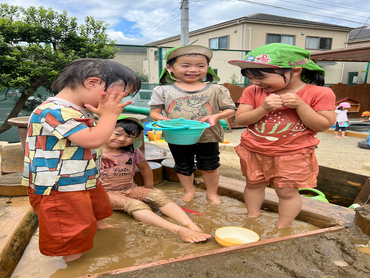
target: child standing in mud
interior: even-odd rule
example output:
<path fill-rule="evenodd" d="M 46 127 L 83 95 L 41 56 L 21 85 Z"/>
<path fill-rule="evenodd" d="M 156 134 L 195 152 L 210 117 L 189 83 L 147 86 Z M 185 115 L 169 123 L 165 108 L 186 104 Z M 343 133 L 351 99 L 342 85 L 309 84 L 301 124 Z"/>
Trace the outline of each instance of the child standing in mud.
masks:
<path fill-rule="evenodd" d="M 184 195 L 180 198 L 185 201 L 191 201 L 195 195 L 195 191 L 193 183 L 193 173 L 198 168 L 201 172 L 207 188 L 206 192 L 207 198 L 217 205 L 221 202 L 217 194 L 219 178 L 219 142 L 223 142 L 224 136 L 220 121 L 235 114 L 235 105 L 228 90 L 222 86 L 210 82 L 220 80 L 209 65 L 213 52 L 207 47 L 195 45 L 188 45 L 170 49 L 166 55 L 166 67 L 162 72 L 160 79 L 162 85 L 154 88 L 150 102 L 150 117 L 156 120 L 166 120 L 182 118 L 210 123 L 211 127 L 205 130 L 198 142 L 192 145 L 182 145 L 168 144 L 175 161 L 174 169 L 184 190 Z M 193 158 L 196 157 L 196 164 Z"/>
<path fill-rule="evenodd" d="M 108 193 L 111 205 L 113 210 L 124 211 L 138 220 L 170 231 L 178 235 L 183 241 L 191 243 L 205 241 L 212 236 L 205 234 L 173 200 L 162 191 L 153 187 L 153 174 L 151 168 L 139 148 L 142 143 L 139 136 L 144 128 L 143 123 L 137 118 L 122 115 L 118 118 L 115 129 L 113 133 L 103 146 L 103 153 L 111 155 L 117 164 L 112 167 L 102 167 L 101 172 L 101 177 L 104 187 Z M 151 203 L 159 208 L 162 213 L 175 220 L 181 223 L 183 226 L 172 223 L 164 219 L 152 211 L 150 207 L 146 203 Z M 144 187 L 138 186 L 133 182 L 136 166 L 138 167 L 142 175 L 144 182 Z"/>
<path fill-rule="evenodd" d="M 236 115 L 236 121 L 240 124 L 248 127 L 242 135 L 240 144 L 235 149 L 239 157 L 243 174 L 247 179 L 244 195 L 246 205 L 248 212 L 248 217 L 253 218 L 260 216 L 260 211 L 265 195 L 265 189 L 268 184 L 273 185 L 279 200 L 279 218 L 276 224 L 277 229 L 291 226 L 292 222 L 301 210 L 302 202 L 298 189 L 316 187 L 318 171 L 318 164 L 313 151 L 320 141 L 314 136 L 319 132 L 325 131 L 335 123 L 335 96 L 330 88 L 324 86 L 324 71 L 311 60 L 309 52 L 298 47 L 277 43 L 272 43 L 258 48 L 247 54 L 244 60 L 231 60 L 229 63 L 240 67 L 242 75 L 248 78 L 251 85 L 244 90 Z"/>
<path fill-rule="evenodd" d="M 96 230 L 111 227 L 102 221 L 113 213 L 108 196 L 99 179 L 99 172 L 102 155 L 102 146 L 114 130 L 116 120 L 123 108 L 132 102 L 121 103 L 123 97 L 138 91 L 141 85 L 140 79 L 136 73 L 121 64 L 110 60 L 85 58 L 76 60 L 67 65 L 58 78 L 52 85 L 53 91 L 60 91 L 57 95 L 48 99 L 34 110 L 30 117 L 25 148 L 24 170 L 22 184 L 28 187 L 29 200 L 35 212 L 38 216 L 39 226 L 39 244 L 40 252 L 47 256 L 62 256 L 66 262 L 77 259 L 85 252 L 93 248 Z M 87 109 L 100 116 L 97 123 Z"/>

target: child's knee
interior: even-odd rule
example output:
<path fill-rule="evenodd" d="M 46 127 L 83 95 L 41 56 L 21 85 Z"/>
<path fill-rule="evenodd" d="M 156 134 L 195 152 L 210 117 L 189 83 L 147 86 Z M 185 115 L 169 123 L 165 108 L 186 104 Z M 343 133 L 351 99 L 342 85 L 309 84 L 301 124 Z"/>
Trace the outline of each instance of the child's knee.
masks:
<path fill-rule="evenodd" d="M 157 207 L 162 207 L 168 204 L 169 203 L 174 202 L 166 193 L 161 190 L 157 189 L 154 189 L 149 192 L 146 197 L 147 200 L 154 203 Z"/>
<path fill-rule="evenodd" d="M 298 188 L 275 188 L 276 194 L 277 194 L 279 198 L 284 199 L 292 199 L 297 197 L 298 196 L 300 197 L 299 193 Z"/>
<path fill-rule="evenodd" d="M 183 165 L 177 165 L 177 163 L 174 167 L 174 171 L 179 174 L 186 176 L 190 176 L 195 172 L 196 168 L 193 164 L 193 166 Z"/>
<path fill-rule="evenodd" d="M 132 214 L 134 211 L 145 210 L 151 210 L 151 208 L 143 202 L 138 200 L 133 199 L 133 200 L 128 201 L 124 206 L 124 208 L 123 208 L 125 212 L 132 216 Z"/>

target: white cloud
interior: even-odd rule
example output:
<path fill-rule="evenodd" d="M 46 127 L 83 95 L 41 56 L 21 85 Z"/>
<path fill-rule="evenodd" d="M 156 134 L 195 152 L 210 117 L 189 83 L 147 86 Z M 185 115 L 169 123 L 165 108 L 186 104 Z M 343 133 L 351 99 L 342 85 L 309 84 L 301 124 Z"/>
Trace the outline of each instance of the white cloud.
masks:
<path fill-rule="evenodd" d="M 181 0 L 120 0 L 108 0 L 104 1 L 98 0 L 56 0 L 52 1 L 40 0 L 2 0 L 1 2 L 25 7 L 32 6 L 39 6 L 50 7 L 58 12 L 67 11 L 69 16 L 77 17 L 79 23 L 83 23 L 86 16 L 92 16 L 96 19 L 106 21 L 110 26 L 108 32 L 111 38 L 122 44 L 127 43 L 142 44 L 181 34 L 181 12 L 179 8 Z M 327 0 L 319 5 L 314 2 L 302 0 L 295 0 L 299 5 L 294 5 L 292 1 L 266 0 L 262 2 L 279 7 L 284 7 L 284 9 L 275 8 L 264 5 L 258 5 L 240 1 L 198 0 L 189 0 L 190 31 L 256 13 L 264 13 L 347 26 L 356 27 L 364 23 L 370 11 L 370 2 L 355 0 L 349 4 L 344 0 L 337 1 Z M 325 14 L 340 19 L 358 20 L 359 24 L 344 21 L 320 17 Z M 126 20 L 135 23 L 131 27 L 136 29 L 124 30 L 121 20 Z M 341 6 L 352 7 L 352 11 Z M 298 11 L 305 12 L 310 14 L 301 13 Z"/>

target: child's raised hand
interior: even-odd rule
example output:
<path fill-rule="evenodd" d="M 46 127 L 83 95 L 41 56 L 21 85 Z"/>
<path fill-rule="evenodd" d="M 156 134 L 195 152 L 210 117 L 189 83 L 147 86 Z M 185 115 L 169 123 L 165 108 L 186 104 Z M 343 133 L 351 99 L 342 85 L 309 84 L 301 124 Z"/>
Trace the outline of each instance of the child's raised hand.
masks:
<path fill-rule="evenodd" d="M 296 94 L 294 93 L 288 93 L 290 92 L 281 95 L 281 97 L 282 101 L 284 106 L 291 108 L 295 108 L 295 109 L 303 103 L 304 103 L 302 99 Z"/>
<path fill-rule="evenodd" d="M 102 114 L 112 114 L 117 115 L 117 117 L 122 113 L 122 109 L 126 106 L 132 103 L 132 101 L 128 101 L 124 103 L 121 103 L 122 99 L 127 96 L 127 94 L 122 92 L 118 94 L 115 90 L 113 92 L 109 94 L 106 92 L 102 92 L 100 98 L 99 103 L 97 108 L 89 104 L 85 104 L 85 107 L 95 114 L 102 116 Z"/>
<path fill-rule="evenodd" d="M 270 111 L 274 110 L 283 106 L 283 102 L 281 96 L 280 96 L 276 94 L 272 93 L 264 99 L 264 104 L 263 102 L 262 106 L 265 110 Z"/>

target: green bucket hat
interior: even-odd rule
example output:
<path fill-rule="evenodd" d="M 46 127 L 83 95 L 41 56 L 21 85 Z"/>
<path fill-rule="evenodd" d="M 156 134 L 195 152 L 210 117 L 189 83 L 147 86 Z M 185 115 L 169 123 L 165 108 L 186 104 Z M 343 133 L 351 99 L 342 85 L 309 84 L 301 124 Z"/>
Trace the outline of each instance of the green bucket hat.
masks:
<path fill-rule="evenodd" d="M 207 57 L 210 62 L 213 56 L 213 55 L 212 51 L 208 48 L 204 46 L 198 45 L 184 45 L 186 46 L 175 47 L 168 50 L 165 57 L 166 61 L 166 63 L 174 58 L 185 55 L 190 54 L 198 54 L 203 55 Z M 160 76 L 160 83 L 164 84 L 168 84 L 172 83 L 176 81 L 176 76 L 172 75 L 168 72 L 166 68 L 163 68 L 163 69 Z M 207 76 L 211 75 L 213 79 L 214 80 L 211 81 L 216 82 L 220 81 L 220 79 L 213 70 L 210 66 L 209 66 L 207 70 Z"/>
<path fill-rule="evenodd" d="M 323 76 L 325 76 L 325 71 L 314 63 L 310 58 L 310 52 L 306 50 L 299 47 L 289 45 L 280 43 L 272 43 L 257 48 L 248 53 L 244 58 L 244 60 L 231 60 L 227 62 L 232 65 L 238 66 L 243 69 L 244 68 L 290 68 L 301 67 L 305 69 L 310 71 L 314 71 Z"/>
<path fill-rule="evenodd" d="M 131 116 L 121 115 L 117 118 L 117 121 L 122 120 L 129 120 L 133 121 L 137 123 L 143 128 L 144 128 L 144 123 L 143 125 L 142 121 L 137 118 Z M 137 149 L 141 147 L 143 143 L 141 137 L 140 139 L 140 136 L 134 139 L 133 145 L 134 149 Z"/>

